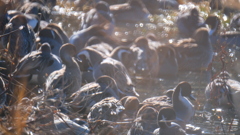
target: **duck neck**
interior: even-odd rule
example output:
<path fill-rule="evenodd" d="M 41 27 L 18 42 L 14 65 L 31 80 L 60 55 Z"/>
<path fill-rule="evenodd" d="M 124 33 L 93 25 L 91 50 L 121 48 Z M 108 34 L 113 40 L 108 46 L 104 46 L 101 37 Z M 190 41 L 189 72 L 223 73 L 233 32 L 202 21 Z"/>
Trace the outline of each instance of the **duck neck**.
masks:
<path fill-rule="evenodd" d="M 217 35 L 219 31 L 221 25 L 220 20 L 216 20 L 213 24 L 212 22 L 211 28 L 209 32 L 209 35 L 212 36 Z"/>
<path fill-rule="evenodd" d="M 71 56 L 67 56 L 63 59 L 62 60 L 63 62 L 66 66 L 66 68 L 79 68 L 77 62 L 73 59 L 75 58 Z"/>
<path fill-rule="evenodd" d="M 104 58 L 104 56 L 99 53 L 93 53 L 95 54 L 91 54 L 90 57 L 90 61 L 92 66 L 98 65 L 100 61 L 101 62 Z"/>
<path fill-rule="evenodd" d="M 181 91 L 183 90 L 180 88 L 176 88 L 173 94 L 172 101 L 173 99 L 173 107 L 174 105 L 175 107 L 174 102 L 176 103 L 179 102 L 179 101 L 182 96 Z"/>

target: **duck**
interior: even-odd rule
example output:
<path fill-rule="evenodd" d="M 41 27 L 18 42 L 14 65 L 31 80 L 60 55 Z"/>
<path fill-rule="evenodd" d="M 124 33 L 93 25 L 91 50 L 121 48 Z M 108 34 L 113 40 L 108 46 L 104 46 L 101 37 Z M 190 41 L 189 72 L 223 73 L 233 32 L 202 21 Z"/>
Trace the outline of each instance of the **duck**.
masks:
<path fill-rule="evenodd" d="M 176 119 L 178 124 L 181 125 L 182 128 L 185 129 L 187 123 L 189 123 L 191 119 L 194 115 L 195 114 L 195 110 L 194 106 L 188 99 L 188 98 L 194 101 L 196 100 L 194 96 L 191 93 L 192 89 L 190 84 L 187 82 L 183 82 L 185 81 L 181 82 L 174 88 L 174 91 L 172 97 L 172 101 L 173 109 L 175 110 L 176 114 Z"/>
<path fill-rule="evenodd" d="M 81 23 L 80 30 L 85 29 L 93 25 L 103 25 L 103 26 L 108 34 L 108 35 L 112 35 L 114 31 L 115 23 L 115 21 L 111 12 L 109 8 L 109 4 L 107 2 L 103 1 L 99 1 L 96 5 L 95 8 L 92 9 L 85 14 L 83 15 Z"/>
<path fill-rule="evenodd" d="M 26 18 L 29 26 L 31 26 L 31 27 L 34 31 L 36 33 L 39 31 L 40 23 L 39 17 L 37 15 L 33 14 L 24 14 L 20 11 L 16 10 L 8 10 L 6 15 L 8 19 L 9 20 L 16 15 L 24 15 Z"/>
<path fill-rule="evenodd" d="M 135 75 L 137 75 L 139 76 L 153 78 L 157 76 L 159 72 L 159 62 L 158 55 L 156 49 L 149 45 L 148 41 L 146 37 L 141 36 L 134 40 L 134 45 L 131 46 L 131 49 L 133 53 L 134 57 L 134 63 Z"/>
<path fill-rule="evenodd" d="M 240 45 L 239 43 L 240 39 L 240 33 L 236 31 L 227 31 L 223 33 L 220 33 L 221 23 L 220 18 L 215 15 L 210 15 L 206 18 L 205 22 L 209 27 L 209 34 L 212 45 L 214 45 L 216 48 L 221 45 L 226 47 L 226 49 L 233 48 L 238 48 Z"/>
<path fill-rule="evenodd" d="M 139 0 L 128 0 L 128 2 L 127 3 L 111 5 L 110 7 L 110 11 L 111 11 L 116 22 L 116 25 L 118 25 L 122 23 L 132 23 L 134 24 L 140 22 L 149 22 L 149 18 L 148 18 L 150 15 L 149 11 L 148 11 L 143 3 Z"/>
<path fill-rule="evenodd" d="M 128 132 L 127 135 L 134 135 L 139 134 L 148 135 L 152 135 L 154 130 L 158 127 L 156 119 L 157 119 L 157 117 L 158 111 L 154 107 L 146 105 L 144 105 L 139 109 L 137 113 L 136 118 L 134 121 L 134 122 Z"/>
<path fill-rule="evenodd" d="M 62 63 L 61 59 L 57 56 L 51 53 L 51 49 L 49 45 L 50 44 L 44 43 L 39 49 L 35 51 L 33 51 L 23 57 L 16 66 L 16 67 L 12 74 L 11 75 L 13 78 L 21 82 L 27 83 L 27 87 L 29 85 L 30 88 L 34 87 L 37 85 L 38 85 L 42 88 L 49 75 L 53 72 L 62 68 Z"/>
<path fill-rule="evenodd" d="M 105 98 L 110 97 L 114 97 L 119 100 L 120 98 L 117 85 L 114 79 L 108 76 L 104 75 L 100 77 L 94 82 L 88 83 L 83 86 L 77 91 L 70 96 L 71 100 L 72 99 L 69 103 L 69 104 L 73 109 L 76 108 L 75 110 L 78 112 L 80 112 L 82 115 L 85 111 L 86 112 L 88 113 L 91 107 L 98 102 Z"/>
<path fill-rule="evenodd" d="M 175 79 L 178 75 L 178 63 L 175 49 L 171 46 L 167 45 L 159 45 L 161 46 L 157 47 L 157 51 L 159 60 L 159 70 L 158 77 L 166 79 Z"/>
<path fill-rule="evenodd" d="M 176 114 L 173 108 L 171 107 L 165 107 L 160 109 L 158 115 L 157 120 L 159 128 L 155 129 L 153 134 L 156 135 L 164 135 L 168 134 L 175 135 L 186 135 L 186 133 L 184 129 L 179 125 L 176 123 L 175 122 L 176 118 Z"/>
<path fill-rule="evenodd" d="M 112 124 L 112 122 L 117 122 L 115 121 L 121 120 L 121 114 L 124 109 L 125 109 L 123 105 L 117 99 L 113 97 L 108 97 L 104 99 L 97 103 L 92 106 L 89 113 L 88 112 L 87 120 L 89 124 L 89 128 L 92 129 L 91 133 L 96 133 L 100 135 L 101 135 L 110 134 L 108 133 L 116 134 L 121 131 L 118 130 L 117 125 Z"/>
<path fill-rule="evenodd" d="M 121 91 L 121 97 L 126 95 L 139 96 L 139 95 L 136 91 L 133 83 L 128 73 L 128 72 L 124 66 L 121 62 L 111 58 L 105 55 L 94 49 L 87 47 L 85 48 L 77 54 L 77 58 L 81 59 L 81 57 L 88 59 L 93 68 L 93 76 L 95 80 L 99 77 L 103 75 L 107 75 L 113 78 L 116 82 L 118 87 Z"/>
<path fill-rule="evenodd" d="M 176 24 L 179 31 L 179 34 L 180 38 L 188 38 L 192 37 L 192 36 L 197 29 L 202 27 L 206 27 L 204 21 L 204 20 L 199 14 L 199 10 L 197 8 L 193 8 L 185 11 L 180 12 L 176 20 Z"/>
<path fill-rule="evenodd" d="M 177 42 L 172 44 L 173 48 L 176 50 L 176 54 L 178 65 L 178 70 L 181 71 L 207 71 L 209 65 L 212 61 L 213 57 L 213 50 L 211 42 L 210 42 L 208 30 L 207 28 L 200 28 L 196 30 L 192 38 L 186 39 L 182 39 Z"/>
<path fill-rule="evenodd" d="M 231 78 L 231 76 L 228 71 L 224 70 L 220 72 L 215 79 L 206 86 L 205 91 L 206 102 L 204 106 L 204 109 L 207 111 L 211 111 L 212 108 L 220 108 L 226 110 L 226 113 L 229 117 L 229 113 L 232 117 L 233 118 L 235 118 L 235 115 L 240 116 L 240 114 L 238 110 L 240 109 L 239 101 L 240 91 L 240 82 Z M 227 115 L 223 115 L 223 119 L 225 116 Z"/>
<path fill-rule="evenodd" d="M 239 84 L 239 82 L 230 78 L 230 74 L 226 71 L 221 71 L 218 76 L 206 86 L 205 91 L 206 102 L 204 108 L 209 111 L 210 110 L 213 108 L 219 107 L 229 109 L 227 108 L 232 108 L 234 107 L 233 102 L 233 94 L 238 93 L 238 91 L 237 87 Z"/>
<path fill-rule="evenodd" d="M 80 89 L 82 80 L 81 72 L 77 63 L 75 59 L 75 55 L 77 54 L 75 46 L 69 43 L 65 43 L 60 49 L 60 57 L 64 66 L 60 69 L 51 73 L 46 80 L 45 86 L 44 87 L 44 91 L 47 99 L 48 98 L 55 98 L 56 96 L 62 99 L 69 99 L 70 96 L 78 90 Z"/>
<path fill-rule="evenodd" d="M 3 46 L 3 48 L 7 49 L 12 56 L 15 60 L 16 63 L 27 54 L 36 48 L 35 45 L 35 37 L 34 32 L 30 26 L 28 25 L 26 17 L 23 15 L 17 15 L 10 19 L 10 20 L 5 26 L 3 34 L 8 34 L 2 37 L 1 38 L 1 42 Z"/>

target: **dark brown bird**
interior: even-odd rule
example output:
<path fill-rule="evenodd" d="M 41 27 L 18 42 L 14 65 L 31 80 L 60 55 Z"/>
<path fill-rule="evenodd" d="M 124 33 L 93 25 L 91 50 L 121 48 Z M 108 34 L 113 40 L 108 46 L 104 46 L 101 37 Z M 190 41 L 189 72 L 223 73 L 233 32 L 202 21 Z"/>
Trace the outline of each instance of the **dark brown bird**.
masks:
<path fill-rule="evenodd" d="M 82 113 L 88 113 L 91 107 L 98 102 L 105 98 L 110 97 L 114 97 L 117 99 L 121 98 L 120 97 L 119 94 L 119 90 L 116 83 L 114 79 L 108 76 L 101 76 L 94 82 L 88 83 L 83 86 L 77 91 L 70 96 L 70 98 L 73 100 L 70 102 L 70 106 L 76 111 Z"/>

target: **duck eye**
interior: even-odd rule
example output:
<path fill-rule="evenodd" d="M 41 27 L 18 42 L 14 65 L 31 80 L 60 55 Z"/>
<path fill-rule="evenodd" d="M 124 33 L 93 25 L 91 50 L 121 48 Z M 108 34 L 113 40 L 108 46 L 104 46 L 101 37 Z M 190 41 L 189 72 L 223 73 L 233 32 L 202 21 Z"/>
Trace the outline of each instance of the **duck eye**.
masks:
<path fill-rule="evenodd" d="M 51 60 L 49 61 L 47 66 L 49 67 L 49 66 L 53 65 L 54 62 L 55 61 Z"/>

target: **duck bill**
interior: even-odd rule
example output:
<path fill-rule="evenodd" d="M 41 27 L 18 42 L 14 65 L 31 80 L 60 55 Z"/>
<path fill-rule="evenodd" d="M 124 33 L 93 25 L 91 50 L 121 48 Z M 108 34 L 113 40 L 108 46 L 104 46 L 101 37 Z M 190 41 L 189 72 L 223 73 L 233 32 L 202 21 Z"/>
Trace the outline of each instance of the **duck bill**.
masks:
<path fill-rule="evenodd" d="M 189 98 L 194 101 L 196 101 L 196 99 L 191 93 L 189 97 Z"/>
<path fill-rule="evenodd" d="M 139 95 L 136 91 L 134 87 L 133 91 L 133 95 L 139 97 Z"/>

